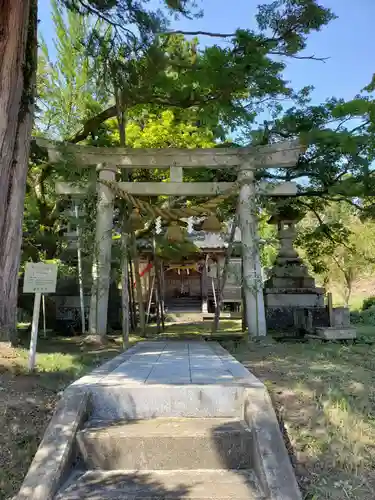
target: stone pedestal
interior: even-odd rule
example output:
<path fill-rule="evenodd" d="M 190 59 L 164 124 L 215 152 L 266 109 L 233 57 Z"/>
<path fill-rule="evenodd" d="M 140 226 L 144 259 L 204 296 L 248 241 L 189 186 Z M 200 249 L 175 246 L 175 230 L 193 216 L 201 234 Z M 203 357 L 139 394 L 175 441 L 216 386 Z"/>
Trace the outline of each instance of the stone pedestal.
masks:
<path fill-rule="evenodd" d="M 356 329 L 353 327 L 320 327 L 316 329 L 316 335 L 321 338 L 327 340 L 351 340 L 356 339 Z"/>
<path fill-rule="evenodd" d="M 350 325 L 350 311 L 348 307 L 334 307 L 336 308 L 332 308 L 331 321 L 331 325 L 329 326 L 336 327 L 349 327 Z"/>
<path fill-rule="evenodd" d="M 348 308 L 344 307 L 339 307 L 335 308 L 332 308 L 330 318 L 331 316 L 331 323 L 329 327 L 326 326 L 322 327 L 316 328 L 316 335 L 326 340 L 350 340 L 356 338 L 356 331 L 355 327 L 351 326 L 350 321 L 350 312 Z"/>
<path fill-rule="evenodd" d="M 264 295 L 268 328 L 275 330 L 285 330 L 292 329 L 310 332 L 317 326 L 329 325 L 329 320 L 328 310 L 324 305 L 324 289 L 315 286 L 315 280 L 309 275 L 308 270 L 295 250 L 293 245 L 296 234 L 295 225 L 300 217 L 296 212 L 284 209 L 270 219 L 268 223 L 277 224 L 280 249 L 269 277 L 265 284 Z"/>

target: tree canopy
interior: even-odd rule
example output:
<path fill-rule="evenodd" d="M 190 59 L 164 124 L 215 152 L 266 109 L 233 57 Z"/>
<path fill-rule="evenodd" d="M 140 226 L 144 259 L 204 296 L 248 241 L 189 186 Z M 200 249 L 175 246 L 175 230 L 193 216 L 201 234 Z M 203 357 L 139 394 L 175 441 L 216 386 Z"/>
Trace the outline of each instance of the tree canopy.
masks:
<path fill-rule="evenodd" d="M 156 14 L 142 9 L 142 2 L 111 2 L 111 8 L 104 2 L 102 9 L 95 4 L 94 10 L 89 2 L 67 2 L 68 6 L 83 14 L 95 14 L 100 20 L 100 28 L 94 25 L 87 39 L 88 50 L 97 63 L 97 72 L 104 84 L 111 80 L 119 90 L 120 108 L 127 109 L 137 104 L 154 104 L 183 108 L 195 108 L 199 121 L 215 125 L 218 121 L 231 128 L 241 126 L 253 121 L 257 113 L 266 107 L 277 107 L 277 100 L 281 97 L 302 101 L 306 94 L 306 88 L 296 93 L 282 77 L 288 58 L 305 57 L 298 54 L 306 47 L 306 41 L 309 34 L 320 29 L 335 17 L 331 11 L 322 7 L 314 0 L 279 0 L 267 5 L 260 5 L 257 16 L 257 32 L 242 27 L 233 33 L 180 32 L 170 29 L 167 18 L 161 11 Z M 117 114 L 114 103 L 84 123 L 80 132 L 70 138 L 75 142 L 83 141 L 90 133 L 95 133 L 101 123 Z M 203 34 L 225 41 L 224 45 L 217 44 L 201 49 L 196 40 L 184 41 L 180 35 L 198 36 Z M 183 15 L 190 15 L 194 2 L 181 2 L 166 2 L 168 7 Z M 137 29 L 130 32 L 128 26 L 133 20 Z"/>
<path fill-rule="evenodd" d="M 300 136 L 306 145 L 306 151 L 300 158 L 296 167 L 285 172 L 259 172 L 259 176 L 271 180 L 296 180 L 300 186 L 296 200 L 275 200 L 295 204 L 303 211 L 311 211 L 317 217 L 327 200 L 344 200 L 369 214 L 373 207 L 368 195 L 373 189 L 373 177 L 371 172 L 372 128 L 371 84 L 354 101 L 346 102 L 336 96 L 319 105 L 310 105 L 309 88 L 293 90 L 282 76 L 289 58 L 299 58 L 301 50 L 305 49 L 309 33 L 320 29 L 334 18 L 334 14 L 313 1 L 280 0 L 259 7 L 257 17 L 257 31 L 240 29 L 233 33 L 182 32 L 171 29 L 166 9 L 156 13 L 145 9 L 140 2 L 59 2 L 53 0 L 53 14 L 56 30 L 57 61 L 51 62 L 46 44 L 42 40 L 39 58 L 38 85 L 39 110 L 36 131 L 48 137 L 108 146 L 120 144 L 118 121 L 120 111 L 123 117 L 126 145 L 132 147 L 206 147 L 227 144 L 228 133 L 241 130 L 240 144 L 265 144 Z M 189 180 L 236 180 L 236 171 L 189 171 Z M 165 6 L 182 15 L 199 15 L 192 2 L 165 2 Z M 133 178 L 163 179 L 163 172 L 134 172 Z M 274 117 L 257 130 L 255 121 L 266 108 Z M 202 34 L 211 35 L 214 44 L 200 49 L 198 37 Z M 143 27 L 130 35 L 128 27 L 131 19 Z M 281 103 L 284 99 L 295 104 L 285 111 Z M 217 39 L 226 40 L 225 44 L 216 44 Z M 69 8 L 67 12 L 62 10 L 62 4 Z M 267 210 L 272 210 L 273 200 Z"/>

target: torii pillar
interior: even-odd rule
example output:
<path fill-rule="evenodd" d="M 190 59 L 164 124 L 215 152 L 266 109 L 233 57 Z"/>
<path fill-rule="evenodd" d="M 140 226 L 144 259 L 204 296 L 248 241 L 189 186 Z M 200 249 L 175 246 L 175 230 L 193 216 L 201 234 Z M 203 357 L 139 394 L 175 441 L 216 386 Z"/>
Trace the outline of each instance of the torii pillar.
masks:
<path fill-rule="evenodd" d="M 243 271 L 242 282 L 246 307 L 246 317 L 249 335 L 252 336 L 265 336 L 267 333 L 262 281 L 258 231 L 256 188 L 254 180 L 254 169 L 250 159 L 248 162 L 242 164 L 239 171 L 238 180 L 240 184 L 239 203 L 238 211 L 239 215 L 239 226 L 241 231 Z"/>
<path fill-rule="evenodd" d="M 103 337 L 107 334 L 107 322 L 108 308 L 109 290 L 111 278 L 111 261 L 113 218 L 114 206 L 114 195 L 112 190 L 100 182 L 100 180 L 111 181 L 115 181 L 117 169 L 116 167 L 104 164 L 100 164 L 97 168 L 99 179 L 97 186 L 98 196 L 95 241 L 92 268 L 92 288 L 90 305 L 89 324 L 89 333 Z"/>

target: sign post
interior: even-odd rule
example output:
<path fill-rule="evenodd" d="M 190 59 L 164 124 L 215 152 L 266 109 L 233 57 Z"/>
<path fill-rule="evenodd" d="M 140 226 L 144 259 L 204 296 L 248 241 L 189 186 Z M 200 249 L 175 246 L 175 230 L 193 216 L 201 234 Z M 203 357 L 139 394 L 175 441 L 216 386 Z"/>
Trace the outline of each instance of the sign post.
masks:
<path fill-rule="evenodd" d="M 35 362 L 37 341 L 40 310 L 41 299 L 42 293 L 53 293 L 56 291 L 57 273 L 57 264 L 33 263 L 27 263 L 26 265 L 23 290 L 24 293 L 35 293 L 34 302 L 31 337 L 30 343 L 28 368 L 31 372 L 35 367 Z"/>
<path fill-rule="evenodd" d="M 45 294 L 43 294 L 42 297 L 42 304 L 43 322 L 43 328 L 44 338 L 48 337 L 47 336 L 46 329 L 46 318 L 45 301 Z"/>
<path fill-rule="evenodd" d="M 36 292 L 34 298 L 34 302 L 32 324 L 31 337 L 30 341 L 28 366 L 29 372 L 33 370 L 35 366 L 36 349 L 37 343 L 38 328 L 40 312 L 41 294 L 40 292 Z"/>

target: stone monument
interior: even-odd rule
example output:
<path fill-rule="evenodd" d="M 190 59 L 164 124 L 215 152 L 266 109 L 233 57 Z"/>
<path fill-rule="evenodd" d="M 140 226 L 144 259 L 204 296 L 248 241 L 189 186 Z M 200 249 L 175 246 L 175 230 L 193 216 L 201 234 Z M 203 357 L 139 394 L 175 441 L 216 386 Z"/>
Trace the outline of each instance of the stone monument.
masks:
<path fill-rule="evenodd" d="M 327 340 L 351 340 L 356 338 L 356 328 L 350 324 L 350 310 L 346 307 L 332 307 L 332 294 L 328 294 L 329 326 L 323 326 L 316 328 L 315 332 L 318 337 Z"/>
<path fill-rule="evenodd" d="M 324 289 L 316 287 L 314 278 L 310 276 L 307 268 L 293 246 L 296 235 L 295 225 L 302 217 L 301 213 L 289 207 L 283 207 L 278 209 L 277 213 L 271 217 L 268 223 L 277 225 L 278 237 L 280 244 L 279 251 L 268 279 L 265 284 L 264 295 L 267 323 L 267 327 L 272 330 L 302 330 L 306 332 L 312 332 L 315 327 L 329 324 L 329 318 L 328 311 L 324 304 Z"/>

